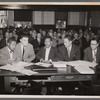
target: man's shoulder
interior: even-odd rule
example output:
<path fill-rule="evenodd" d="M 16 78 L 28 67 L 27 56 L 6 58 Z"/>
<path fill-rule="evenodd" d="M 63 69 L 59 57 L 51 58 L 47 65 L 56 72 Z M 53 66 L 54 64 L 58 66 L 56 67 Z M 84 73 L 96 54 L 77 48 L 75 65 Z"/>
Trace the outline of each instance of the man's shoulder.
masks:
<path fill-rule="evenodd" d="M 5 47 L 1 49 L 0 48 L 0 53 L 2 53 L 2 54 L 7 52 L 7 46 Z"/>
<path fill-rule="evenodd" d="M 80 47 L 74 44 L 72 44 L 72 47 L 77 48 L 78 48 Z"/>
<path fill-rule="evenodd" d="M 17 43 L 16 46 L 20 46 L 21 44 L 22 43 Z"/>
<path fill-rule="evenodd" d="M 87 52 L 91 50 L 91 49 L 92 48 L 88 47 L 83 51 Z"/>
<path fill-rule="evenodd" d="M 29 43 L 28 43 L 27 47 L 33 48 L 33 45 Z"/>
<path fill-rule="evenodd" d="M 62 49 L 61 50 L 65 48 L 65 47 L 66 46 L 62 45 L 58 47 L 58 49 Z"/>
<path fill-rule="evenodd" d="M 1 49 L 0 50 L 0 51 L 4 51 L 7 50 L 7 46 L 6 46 Z"/>

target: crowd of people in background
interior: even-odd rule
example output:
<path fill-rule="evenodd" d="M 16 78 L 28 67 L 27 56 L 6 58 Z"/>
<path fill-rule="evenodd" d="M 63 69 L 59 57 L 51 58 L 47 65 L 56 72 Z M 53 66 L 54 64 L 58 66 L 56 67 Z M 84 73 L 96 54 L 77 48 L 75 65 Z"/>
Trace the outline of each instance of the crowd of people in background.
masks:
<path fill-rule="evenodd" d="M 69 30 L 57 29 L 56 31 L 52 29 L 47 30 L 41 29 L 37 30 L 33 28 L 25 28 L 23 29 L 22 27 L 18 28 L 10 27 L 2 31 L 1 29 L 0 34 L 0 64 L 3 65 L 11 63 L 18 61 L 31 62 L 31 61 L 38 62 L 38 61 L 43 62 L 50 63 L 53 61 L 69 61 L 80 60 L 84 60 L 92 62 L 96 62 L 96 63 L 100 64 L 100 47 L 98 47 L 100 42 L 100 31 L 99 29 L 97 33 L 95 33 L 91 30 L 85 29 L 84 32 L 81 28 L 77 31 L 73 30 Z M 72 93 L 72 91 L 74 91 L 76 85 L 73 85 L 73 82 L 68 85 L 63 86 L 62 84 L 61 86 L 63 89 L 63 91 L 67 90 L 67 93 Z M 46 86 L 46 88 L 50 88 L 49 91 L 50 93 L 52 90 L 52 86 Z M 53 90 L 55 90 L 55 86 L 53 86 Z M 41 94 L 47 94 L 40 90 L 44 93 Z M 56 88 L 58 88 L 57 86 Z"/>
<path fill-rule="evenodd" d="M 6 46 L 7 41 L 10 37 L 14 37 L 16 39 L 17 43 L 19 42 L 20 38 L 21 35 L 24 34 L 29 36 L 29 43 L 32 44 L 35 52 L 36 53 L 38 52 L 40 48 L 44 46 L 44 42 L 45 36 L 50 36 L 52 39 L 52 45 L 53 47 L 57 47 L 57 48 L 62 45 L 63 45 L 63 40 L 66 35 L 69 35 L 73 37 L 73 44 L 78 45 L 76 46 L 80 47 L 81 55 L 81 59 L 83 59 L 84 53 L 83 51 L 85 51 L 83 50 L 90 46 L 90 40 L 94 38 L 94 37 L 99 39 L 100 41 L 100 31 L 99 29 L 97 33 L 95 33 L 91 30 L 85 29 L 87 30 L 82 31 L 84 30 L 80 29 L 77 31 L 76 31 L 72 29 L 73 30 L 69 30 L 57 29 L 55 32 L 53 29 L 45 30 L 41 29 L 37 30 L 33 28 L 27 28 L 23 29 L 22 27 L 18 28 L 14 28 L 13 26 L 9 26 L 11 27 L 4 29 L 6 30 L 1 31 L 3 30 L 0 30 L 0 49 Z"/>

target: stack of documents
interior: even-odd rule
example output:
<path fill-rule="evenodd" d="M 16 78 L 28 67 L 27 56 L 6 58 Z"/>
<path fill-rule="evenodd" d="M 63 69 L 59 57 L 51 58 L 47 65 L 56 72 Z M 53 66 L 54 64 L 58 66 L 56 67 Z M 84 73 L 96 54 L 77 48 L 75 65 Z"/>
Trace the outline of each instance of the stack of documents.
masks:
<path fill-rule="evenodd" d="M 53 66 L 58 68 L 62 67 L 66 67 L 66 63 L 60 62 L 52 62 Z"/>
<path fill-rule="evenodd" d="M 48 67 L 52 66 L 52 64 L 39 62 L 38 63 L 34 63 L 34 65 L 40 66 L 48 68 Z"/>
<path fill-rule="evenodd" d="M 8 64 L 4 66 L 0 67 L 0 69 L 8 70 L 17 72 L 27 75 L 31 75 L 36 74 L 38 73 L 24 68 L 25 66 L 29 66 L 34 64 L 33 63 L 29 63 L 23 62 L 19 61 L 21 62 L 16 62 L 18 63 L 12 64 L 13 65 Z"/>

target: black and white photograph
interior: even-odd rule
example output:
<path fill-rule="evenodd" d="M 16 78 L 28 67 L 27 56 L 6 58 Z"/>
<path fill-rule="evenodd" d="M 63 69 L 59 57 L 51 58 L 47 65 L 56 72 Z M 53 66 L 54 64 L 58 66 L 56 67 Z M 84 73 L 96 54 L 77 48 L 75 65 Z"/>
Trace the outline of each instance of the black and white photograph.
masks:
<path fill-rule="evenodd" d="M 18 3 L 0 4 L 0 95 L 19 95 L 38 96 L 36 97 L 43 96 L 71 96 L 69 97 L 76 96 L 100 96 L 100 2 L 98 5 L 92 4 L 89 5 L 80 3 L 75 4 L 71 4 L 67 3 L 46 3 L 34 4 L 28 3 L 22 4 Z"/>

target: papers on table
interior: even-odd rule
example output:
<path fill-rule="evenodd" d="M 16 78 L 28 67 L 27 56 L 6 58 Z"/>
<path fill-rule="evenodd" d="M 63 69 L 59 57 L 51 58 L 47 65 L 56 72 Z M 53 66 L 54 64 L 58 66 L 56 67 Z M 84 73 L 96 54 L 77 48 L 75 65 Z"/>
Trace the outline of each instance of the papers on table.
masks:
<path fill-rule="evenodd" d="M 66 63 L 56 62 L 52 62 L 53 66 L 58 68 L 62 67 L 66 67 Z"/>
<path fill-rule="evenodd" d="M 66 62 L 67 65 L 73 66 L 77 67 L 75 66 L 82 66 L 89 67 L 93 67 L 93 68 L 98 64 L 96 63 L 95 63 L 87 61 L 77 60 L 78 61 L 74 61 Z"/>
<path fill-rule="evenodd" d="M 20 62 L 15 63 L 11 65 L 9 64 L 6 65 L 1 67 L 0 68 L 1 69 L 7 70 L 14 71 L 27 75 L 31 75 L 36 74 L 38 73 L 24 68 L 25 66 L 29 66 L 34 64 L 33 63 L 29 63 L 23 62 L 20 61 Z"/>
<path fill-rule="evenodd" d="M 90 62 L 86 61 L 78 60 L 76 61 L 68 61 L 70 62 L 64 61 L 52 62 L 53 66 L 58 68 L 62 67 L 66 67 L 67 65 L 72 66 L 80 73 L 83 74 L 94 74 L 93 68 L 92 70 L 90 67 L 94 68 L 97 64 L 97 63 Z"/>
<path fill-rule="evenodd" d="M 34 63 L 34 65 L 36 65 L 44 67 L 49 67 L 53 64 L 46 63 L 38 62 L 39 63 Z"/>
<path fill-rule="evenodd" d="M 91 68 L 83 66 L 76 66 L 75 68 L 79 73 L 84 74 L 94 74 L 94 70 L 91 69 Z"/>

